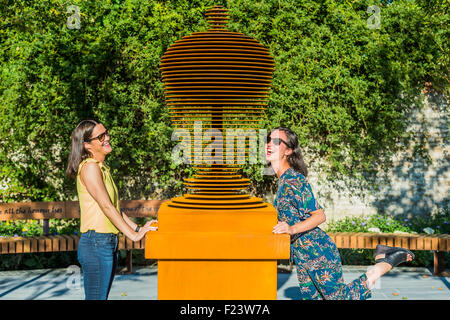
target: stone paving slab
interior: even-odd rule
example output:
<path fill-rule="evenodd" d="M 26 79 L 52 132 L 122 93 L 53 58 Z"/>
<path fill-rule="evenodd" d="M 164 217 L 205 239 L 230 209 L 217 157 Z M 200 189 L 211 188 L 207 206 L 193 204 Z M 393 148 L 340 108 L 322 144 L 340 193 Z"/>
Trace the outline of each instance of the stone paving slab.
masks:
<path fill-rule="evenodd" d="M 0 272 L 0 300 L 84 300 L 84 292 L 82 288 L 82 278 L 75 267 L 67 269 L 53 269 L 22 271 L 6 271 Z M 402 268 L 397 267 L 382 278 L 372 291 L 372 300 L 450 300 L 450 277 L 435 277 L 427 268 Z M 110 294 L 109 300 L 157 300 L 157 267 L 136 267 L 132 275 L 116 275 Z M 278 272 L 278 300 L 295 300 L 299 298 L 296 271 L 290 273 Z M 344 266 L 344 280 L 349 282 L 358 277 L 367 270 L 367 267 L 349 266 Z"/>

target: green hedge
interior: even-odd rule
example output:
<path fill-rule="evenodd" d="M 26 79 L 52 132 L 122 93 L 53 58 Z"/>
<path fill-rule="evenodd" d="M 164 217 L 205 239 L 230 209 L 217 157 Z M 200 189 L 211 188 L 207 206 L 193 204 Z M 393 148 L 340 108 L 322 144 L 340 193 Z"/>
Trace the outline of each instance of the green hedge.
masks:
<path fill-rule="evenodd" d="M 70 143 L 70 133 L 81 119 L 94 118 L 101 120 L 111 132 L 113 152 L 108 159 L 123 199 L 158 198 L 163 199 L 182 193 L 181 179 L 193 171 L 184 165 L 176 166 L 170 161 L 171 150 L 176 143 L 170 140 L 172 130 L 164 99 L 161 77 L 158 67 L 160 59 L 169 46 L 182 37 L 193 32 L 206 30 L 205 10 L 212 5 L 221 4 L 229 7 L 231 19 L 228 28 L 254 37 L 269 49 L 276 61 L 272 92 L 264 125 L 268 129 L 281 125 L 293 128 L 299 134 L 301 146 L 307 148 L 309 158 L 325 160 L 324 169 L 333 173 L 332 177 L 355 176 L 368 183 L 376 171 L 389 167 L 390 157 L 409 137 L 405 135 L 405 115 L 411 109 L 426 81 L 431 81 L 436 90 L 447 90 L 448 76 L 448 16 L 444 4 L 439 1 L 432 5 L 425 1 L 339 1 L 235 0 L 231 1 L 151 0 L 80 1 L 46 0 L 38 1 L 16 0 L 0 0 L 2 11 L 0 29 L 0 201 L 57 201 L 75 199 L 75 184 L 64 177 Z M 256 164 L 245 168 L 243 172 L 253 180 L 253 193 L 260 195 L 276 188 L 273 177 L 261 175 Z M 377 3 L 381 10 L 380 29 L 369 29 L 367 7 Z M 80 9 L 80 29 L 69 29 L 65 23 L 73 13 L 67 13 L 68 5 L 77 5 Z"/>

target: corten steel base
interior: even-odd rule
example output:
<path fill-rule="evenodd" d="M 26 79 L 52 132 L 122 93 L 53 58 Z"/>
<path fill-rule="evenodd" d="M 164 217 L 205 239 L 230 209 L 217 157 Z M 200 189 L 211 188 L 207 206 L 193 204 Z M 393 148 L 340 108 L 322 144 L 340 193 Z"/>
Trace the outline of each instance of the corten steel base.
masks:
<path fill-rule="evenodd" d="M 146 233 L 145 255 L 146 259 L 158 259 L 158 299 L 195 300 L 273 300 L 277 299 L 277 259 L 288 259 L 290 252 L 289 234 L 276 235 L 272 233 L 273 226 L 277 224 L 277 214 L 273 206 L 251 210 L 203 210 L 174 208 L 165 203 L 160 208 L 158 214 L 158 231 Z"/>

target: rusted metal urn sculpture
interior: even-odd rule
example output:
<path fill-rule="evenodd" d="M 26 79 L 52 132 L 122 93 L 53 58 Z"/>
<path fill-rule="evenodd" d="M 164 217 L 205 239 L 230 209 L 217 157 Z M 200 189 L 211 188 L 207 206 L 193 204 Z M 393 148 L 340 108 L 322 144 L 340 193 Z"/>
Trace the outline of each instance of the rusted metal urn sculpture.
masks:
<path fill-rule="evenodd" d="M 172 199 L 161 206 L 158 213 L 158 232 L 147 233 L 145 258 L 158 259 L 158 299 L 276 299 L 277 259 L 289 259 L 289 235 L 272 235 L 272 229 L 277 221 L 276 210 L 260 198 L 252 197 L 246 191 L 251 182 L 237 173 L 249 157 L 256 157 L 257 130 L 264 115 L 269 98 L 274 62 L 268 50 L 255 40 L 240 33 L 228 31 L 225 27 L 229 19 L 228 10 L 218 5 L 206 11 L 206 16 L 211 28 L 206 32 L 196 32 L 175 42 L 162 57 L 161 65 L 166 101 L 177 138 L 181 138 L 184 161 L 193 165 L 197 173 L 183 181 L 190 193 Z"/>

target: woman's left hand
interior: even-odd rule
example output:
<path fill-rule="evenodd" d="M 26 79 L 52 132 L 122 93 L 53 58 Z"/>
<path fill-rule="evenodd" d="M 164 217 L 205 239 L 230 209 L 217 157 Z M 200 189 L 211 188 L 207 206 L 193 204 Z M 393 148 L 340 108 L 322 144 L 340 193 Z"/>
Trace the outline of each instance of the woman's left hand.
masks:
<path fill-rule="evenodd" d="M 147 221 L 143 227 L 144 228 L 145 228 L 149 231 L 157 231 L 158 229 L 158 221 L 156 220 L 150 220 L 152 221 Z"/>
<path fill-rule="evenodd" d="M 273 233 L 278 234 L 287 233 L 291 235 L 293 232 L 292 227 L 290 226 L 285 222 L 279 222 L 273 229 Z"/>

